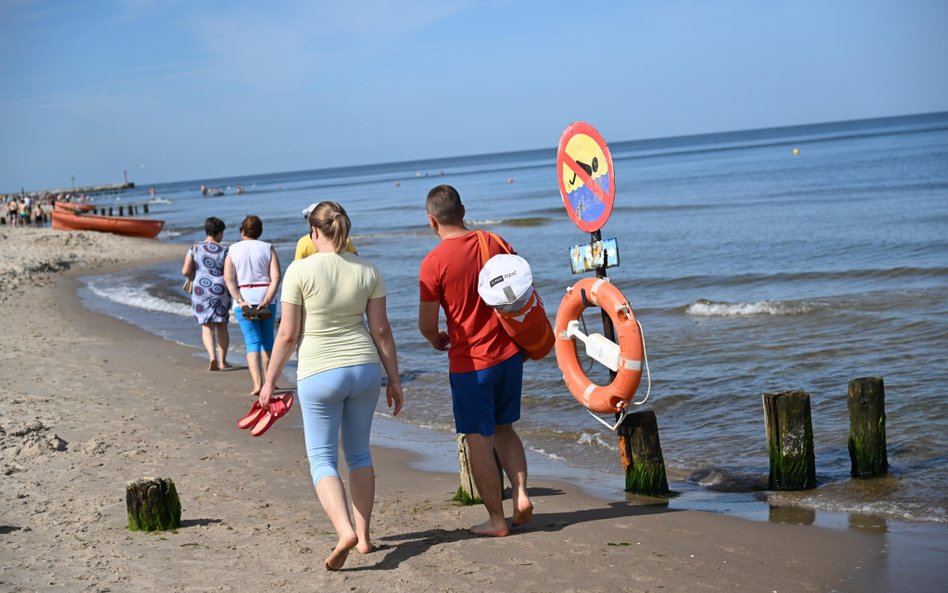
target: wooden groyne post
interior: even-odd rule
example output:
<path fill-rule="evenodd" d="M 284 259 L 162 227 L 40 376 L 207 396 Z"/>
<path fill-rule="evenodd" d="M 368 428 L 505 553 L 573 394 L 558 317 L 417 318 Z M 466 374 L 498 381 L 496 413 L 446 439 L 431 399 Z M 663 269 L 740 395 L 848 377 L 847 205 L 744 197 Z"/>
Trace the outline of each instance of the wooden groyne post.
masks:
<path fill-rule="evenodd" d="M 469 446 L 465 434 L 457 434 L 457 442 L 458 456 L 460 475 L 460 485 L 453 499 L 454 500 L 464 505 L 470 505 L 481 504 L 482 500 L 477 489 L 471 465 L 471 459 Z M 504 481 L 502 465 L 495 451 L 494 455 L 498 470 L 501 490 L 503 490 Z"/>
<path fill-rule="evenodd" d="M 132 531 L 176 530 L 181 524 L 181 504 L 174 484 L 171 479 L 159 478 L 143 478 L 126 483 L 126 497 L 128 521 L 128 529 Z"/>
<path fill-rule="evenodd" d="M 625 471 L 625 492 L 654 496 L 663 496 L 669 493 L 666 472 L 660 445 L 656 415 L 652 410 L 628 414 L 617 430 L 620 454 Z"/>
<path fill-rule="evenodd" d="M 769 489 L 774 490 L 796 490 L 816 488 L 815 460 L 810 402 L 810 394 L 801 390 L 780 392 L 764 393 L 762 397 L 765 414 L 765 430 L 767 438 L 770 467 L 769 474 Z"/>
<path fill-rule="evenodd" d="M 856 477 L 871 477 L 887 473 L 886 428 L 886 416 L 884 408 L 884 386 L 882 377 L 865 377 L 851 380 L 848 386 L 847 405 L 850 417 L 850 431 L 848 441 L 848 448 L 851 461 L 851 476 Z"/>

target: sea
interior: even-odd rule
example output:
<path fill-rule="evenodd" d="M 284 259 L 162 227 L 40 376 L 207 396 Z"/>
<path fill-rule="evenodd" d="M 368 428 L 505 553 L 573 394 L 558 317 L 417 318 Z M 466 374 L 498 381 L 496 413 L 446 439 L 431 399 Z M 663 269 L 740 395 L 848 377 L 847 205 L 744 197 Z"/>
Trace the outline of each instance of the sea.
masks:
<path fill-rule="evenodd" d="M 884 524 L 891 521 L 948 525 L 948 315 L 948 113 L 931 114 L 624 142 L 600 128 L 612 155 L 616 188 L 614 207 L 600 233 L 618 242 L 619 263 L 606 271 L 631 304 L 644 332 L 648 370 L 635 399 L 656 414 L 671 496 L 662 503 L 674 508 L 701 508 L 766 520 L 824 524 Z M 571 274 L 569 248 L 591 241 L 569 218 L 557 183 L 557 130 L 551 130 L 551 145 L 536 150 L 163 183 L 97 198 L 98 205 L 149 204 L 148 216 L 166 220 L 158 240 L 181 245 L 182 258 L 192 242 L 203 240 L 203 220 L 214 215 L 227 223 L 224 242 L 237 242 L 242 218 L 256 213 L 264 222 L 262 239 L 274 243 L 284 269 L 292 260 L 297 239 L 308 231 L 301 211 L 312 202 L 334 199 L 348 210 L 358 251 L 382 270 L 388 289 L 388 311 L 396 340 L 407 405 L 396 419 L 380 402 L 373 437 L 378 444 L 414 449 L 432 467 L 457 470 L 446 355 L 433 350 L 417 331 L 418 267 L 438 239 L 427 226 L 424 205 L 428 190 L 442 182 L 456 186 L 466 207 L 468 227 L 500 233 L 530 264 L 551 321 L 568 286 L 591 273 Z M 532 474 L 565 480 L 596 492 L 622 497 L 624 479 L 615 434 L 591 416 L 570 396 L 553 355 L 525 365 L 520 433 L 528 452 Z M 86 305 L 193 349 L 196 366 L 204 356 L 177 261 L 84 279 L 80 294 Z M 810 393 L 818 487 L 796 492 L 767 491 L 768 459 L 762 400 L 763 393 L 799 389 Z M 870 479 L 852 479 L 848 448 L 847 386 L 852 379 L 877 376 L 884 378 L 888 475 Z M 243 360 L 242 335 L 233 325 L 231 362 Z M 589 309 L 584 320 L 590 331 L 602 331 L 598 309 Z M 609 381 L 603 366 L 584 360 L 597 382 Z M 200 185 L 223 189 L 222 196 L 203 197 Z"/>

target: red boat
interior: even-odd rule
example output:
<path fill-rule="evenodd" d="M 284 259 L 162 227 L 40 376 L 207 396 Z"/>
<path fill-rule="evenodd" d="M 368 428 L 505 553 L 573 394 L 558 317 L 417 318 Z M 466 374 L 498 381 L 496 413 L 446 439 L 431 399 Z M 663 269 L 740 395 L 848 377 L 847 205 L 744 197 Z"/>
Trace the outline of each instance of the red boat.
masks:
<path fill-rule="evenodd" d="M 57 209 L 66 210 L 76 212 L 88 212 L 94 210 L 95 206 L 91 204 L 66 202 L 54 202 L 54 208 Z"/>
<path fill-rule="evenodd" d="M 73 212 L 66 210 L 54 209 L 52 213 L 52 228 L 62 230 L 84 230 L 106 232 L 133 237 L 152 238 L 156 237 L 163 227 L 165 221 L 153 219 L 122 217 L 102 216 Z"/>

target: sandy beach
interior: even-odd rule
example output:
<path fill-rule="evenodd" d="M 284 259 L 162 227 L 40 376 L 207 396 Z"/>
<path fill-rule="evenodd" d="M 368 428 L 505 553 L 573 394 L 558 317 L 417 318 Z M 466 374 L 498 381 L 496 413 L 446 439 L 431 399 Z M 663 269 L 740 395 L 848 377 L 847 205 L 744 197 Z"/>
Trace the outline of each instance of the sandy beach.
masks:
<path fill-rule="evenodd" d="M 532 522 L 502 539 L 471 537 L 466 528 L 483 520 L 481 507 L 459 507 L 450 500 L 457 487 L 456 474 L 424 472 L 412 466 L 413 453 L 376 447 L 374 454 L 378 485 L 372 531 L 380 549 L 368 555 L 352 554 L 341 573 L 326 573 L 322 563 L 334 542 L 332 529 L 319 506 L 310 483 L 297 409 L 258 439 L 234 427 L 251 403 L 245 368 L 211 374 L 195 351 L 146 333 L 124 322 L 84 310 L 75 295 L 77 275 L 183 256 L 184 246 L 91 233 L 67 233 L 42 229 L 1 229 L 0 298 L 7 311 L 0 354 L 0 388 L 5 404 L 0 420 L 0 503 L 0 590 L 14 592 L 53 591 L 288 591 L 455 592 L 724 591 L 787 592 L 944 590 L 944 569 L 935 569 L 909 590 L 887 558 L 913 550 L 895 550 L 883 533 L 750 521 L 715 513 L 672 510 L 655 500 L 627 501 L 621 491 L 611 500 L 594 498 L 565 483 L 535 478 L 530 482 L 536 513 Z M 125 482 L 147 476 L 172 478 L 182 499 L 182 527 L 175 532 L 143 533 L 126 530 Z M 453 439 L 444 439 L 444 456 L 455 456 Z"/>

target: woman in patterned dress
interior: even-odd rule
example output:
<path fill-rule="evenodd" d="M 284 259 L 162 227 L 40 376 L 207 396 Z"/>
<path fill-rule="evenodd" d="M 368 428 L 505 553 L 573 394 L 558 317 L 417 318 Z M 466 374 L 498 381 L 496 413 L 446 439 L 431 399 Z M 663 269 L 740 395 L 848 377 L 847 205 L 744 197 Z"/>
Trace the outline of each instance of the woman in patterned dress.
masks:
<path fill-rule="evenodd" d="M 221 245 L 225 225 L 223 221 L 215 217 L 209 217 L 205 222 L 204 228 L 207 236 L 203 242 L 195 243 L 185 256 L 181 274 L 187 277 L 194 273 L 194 278 L 191 296 L 192 312 L 195 319 L 202 327 L 202 339 L 210 360 L 208 371 L 214 371 L 233 368 L 226 361 L 227 352 L 229 347 L 229 335 L 228 324 L 231 301 L 224 279 L 224 264 L 228 251 L 226 246 Z"/>

